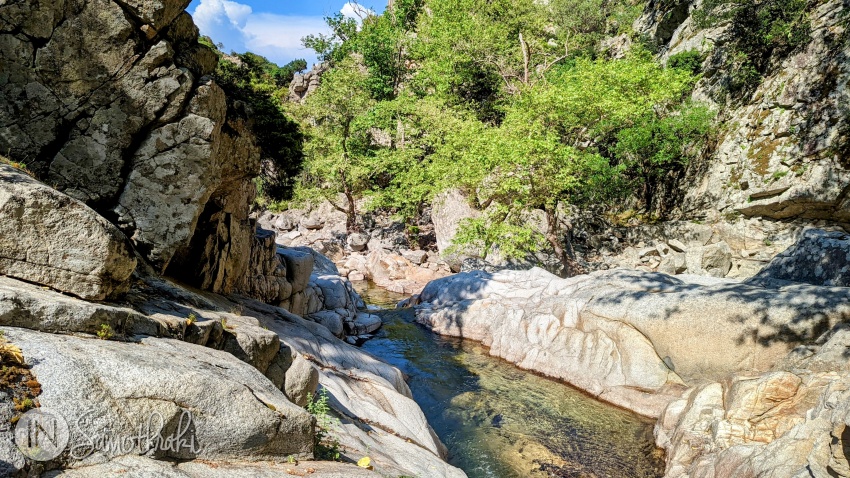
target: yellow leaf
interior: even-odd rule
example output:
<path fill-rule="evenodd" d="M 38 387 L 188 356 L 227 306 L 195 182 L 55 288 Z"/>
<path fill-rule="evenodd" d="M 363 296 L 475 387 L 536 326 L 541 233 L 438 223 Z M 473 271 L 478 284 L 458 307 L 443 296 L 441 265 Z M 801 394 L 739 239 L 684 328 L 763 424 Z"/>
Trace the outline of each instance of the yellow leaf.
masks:
<path fill-rule="evenodd" d="M 15 363 L 22 365 L 24 364 L 24 358 L 20 348 L 14 345 L 6 343 L 0 346 L 0 354 Z"/>
<path fill-rule="evenodd" d="M 371 460 L 369 457 L 365 457 L 361 459 L 357 462 L 357 466 L 371 470 L 373 469 L 373 468 L 371 464 Z"/>

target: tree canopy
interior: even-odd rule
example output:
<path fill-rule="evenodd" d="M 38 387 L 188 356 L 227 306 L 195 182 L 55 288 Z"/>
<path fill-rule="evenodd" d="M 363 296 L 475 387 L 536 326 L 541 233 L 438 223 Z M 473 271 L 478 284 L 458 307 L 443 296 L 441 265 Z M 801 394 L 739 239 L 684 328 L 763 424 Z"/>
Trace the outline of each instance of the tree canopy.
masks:
<path fill-rule="evenodd" d="M 455 246 L 471 245 L 509 257 L 525 257 L 548 245 L 569 274 L 579 271 L 571 251 L 569 213 L 578 209 L 612 210 L 627 203 L 650 210 L 657 200 L 656 183 L 685 167 L 710 131 L 714 112 L 687 99 L 700 74 L 691 58 L 681 57 L 665 68 L 637 43 L 624 58 L 612 59 L 598 49 L 600 39 L 627 31 L 642 6 L 630 0 L 407 0 L 397 2 L 383 14 L 366 16 L 361 23 L 338 16 L 327 18 L 332 35 L 308 37 L 303 41 L 331 65 L 318 90 L 302 105 L 291 106 L 307 134 L 305 171 L 298 185 L 299 197 L 337 199 L 342 193 L 348 205 L 336 204 L 349 215 L 349 226 L 354 229 L 354 202 L 391 211 L 413 225 L 437 193 L 449 188 L 461 188 L 485 214 L 462 225 Z M 542 215 L 544 226 L 535 227 L 529 217 Z"/>

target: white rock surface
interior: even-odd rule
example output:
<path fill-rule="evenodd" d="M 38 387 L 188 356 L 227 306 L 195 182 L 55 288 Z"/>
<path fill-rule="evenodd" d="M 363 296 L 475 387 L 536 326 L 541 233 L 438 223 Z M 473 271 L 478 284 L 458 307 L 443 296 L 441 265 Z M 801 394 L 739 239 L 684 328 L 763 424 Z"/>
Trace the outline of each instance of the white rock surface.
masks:
<path fill-rule="evenodd" d="M 482 341 L 492 353 L 524 368 L 562 379 L 606 400 L 649 416 L 658 416 L 669 399 L 683 389 L 683 384 L 718 378 L 737 371 L 765 371 L 797 345 L 816 338 L 834 324 L 850 316 L 850 292 L 845 289 L 797 285 L 776 289 L 764 289 L 729 280 L 622 271 L 604 272 L 562 280 L 538 268 L 530 271 L 505 271 L 492 274 L 469 272 L 432 282 L 423 291 L 416 311 L 417 321 L 442 334 Z"/>

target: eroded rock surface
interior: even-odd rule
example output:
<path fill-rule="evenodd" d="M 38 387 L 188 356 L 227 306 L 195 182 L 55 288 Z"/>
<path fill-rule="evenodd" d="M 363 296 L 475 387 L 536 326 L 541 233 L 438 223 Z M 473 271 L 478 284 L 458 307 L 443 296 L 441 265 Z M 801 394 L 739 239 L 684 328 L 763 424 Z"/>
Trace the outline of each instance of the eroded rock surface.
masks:
<path fill-rule="evenodd" d="M 84 204 L 41 183 L 19 170 L 0 163 L 0 273 L 9 276 L 40 284 L 90 300 L 103 300 L 124 291 L 129 287 L 128 280 L 136 267 L 136 259 L 125 237 L 117 228 Z"/>
<path fill-rule="evenodd" d="M 656 427 L 656 442 L 667 451 L 667 477 L 676 478 L 690 476 L 732 476 L 746 478 L 760 476 L 819 476 L 850 477 L 849 453 L 850 439 L 847 423 L 850 412 L 850 385 L 847 378 L 848 367 L 847 354 L 850 338 L 846 325 L 842 325 L 822 338 L 819 345 L 797 349 L 773 370 L 763 374 L 737 374 L 722 381 L 706 384 L 690 390 L 683 398 L 670 404 Z"/>
<path fill-rule="evenodd" d="M 14 160 L 24 161 L 39 179 L 86 204 L 121 228 L 144 258 L 163 272 L 179 252 L 181 267 L 194 284 L 229 293 L 246 272 L 243 258 L 249 254 L 253 229 L 247 222 L 248 209 L 254 193 L 249 180 L 259 172 L 260 152 L 245 125 L 246 113 L 229 104 L 223 92 L 208 76 L 217 65 L 214 52 L 198 44 L 198 30 L 185 10 L 188 0 L 87 0 L 50 2 L 16 2 L 0 5 L 0 61 L 4 65 L 0 80 L 0 149 Z M 203 273 L 212 262 L 227 270 L 232 279 L 224 280 L 215 271 Z M 194 255 L 186 250 L 191 242 Z"/>
<path fill-rule="evenodd" d="M 41 333 L 20 329 L 4 328 L 5 337 L 22 350 L 41 386 L 42 392 L 38 398 L 42 407 L 60 415 L 72 426 L 70 454 L 66 466 L 101 462 L 112 457 L 106 454 L 112 450 L 98 449 L 91 440 L 113 437 L 130 437 L 152 417 L 161 421 L 163 438 L 177 433 L 184 428 L 188 429 L 186 446 L 153 452 L 155 457 L 177 459 L 233 459 L 249 456 L 270 459 L 291 454 L 307 458 L 312 452 L 313 417 L 293 404 L 256 369 L 229 354 L 171 339 L 144 338 L 138 343 L 126 343 Z M 143 443 L 130 453 L 145 454 Z"/>
<path fill-rule="evenodd" d="M 529 369 L 566 381 L 603 399 L 650 416 L 658 416 L 667 402 L 688 384 L 722 377 L 737 371 L 766 371 L 798 344 L 812 342 L 832 326 L 850 317 L 849 293 L 847 289 L 797 285 L 768 289 L 722 279 L 690 277 L 683 280 L 664 275 L 627 271 L 600 272 L 563 280 L 537 268 L 531 271 L 506 271 L 494 273 L 465 273 L 430 283 L 418 299 L 417 321 L 439 333 L 481 341 L 490 348 L 490 353 Z"/>

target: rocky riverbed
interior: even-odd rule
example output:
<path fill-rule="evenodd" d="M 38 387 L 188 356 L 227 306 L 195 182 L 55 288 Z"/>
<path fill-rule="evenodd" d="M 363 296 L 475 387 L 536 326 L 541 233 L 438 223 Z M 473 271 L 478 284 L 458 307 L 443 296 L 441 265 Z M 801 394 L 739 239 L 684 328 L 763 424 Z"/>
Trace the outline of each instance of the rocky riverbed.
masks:
<path fill-rule="evenodd" d="M 541 270 L 464 273 L 432 282 L 419 294 L 399 305 L 415 307 L 416 321 L 440 334 L 474 340 L 487 346 L 490 354 L 528 369 L 565 381 L 604 400 L 660 420 L 655 429 L 657 444 L 667 451 L 666 476 L 799 476 L 807 470 L 815 476 L 847 476 L 845 384 L 847 324 L 850 314 L 850 289 L 841 286 L 847 279 L 850 236 L 809 229 L 799 242 L 746 282 L 704 278 L 685 278 L 633 271 L 609 271 L 562 280 Z"/>
<path fill-rule="evenodd" d="M 414 322 L 415 316 L 412 309 L 391 310 L 404 296 L 387 292 L 372 285 L 357 287 L 366 302 L 392 308 L 376 313 L 384 319 L 384 327 L 375 338 L 364 344 L 363 349 L 399 368 L 405 375 L 413 396 L 447 448 L 450 463 L 461 468 L 472 478 L 503 478 L 593 476 L 660 477 L 663 471 L 662 453 L 655 447 L 652 435 L 653 421 L 597 401 L 588 395 L 556 381 L 523 371 L 509 363 L 489 355 L 486 348 L 474 342 L 437 336 Z"/>

